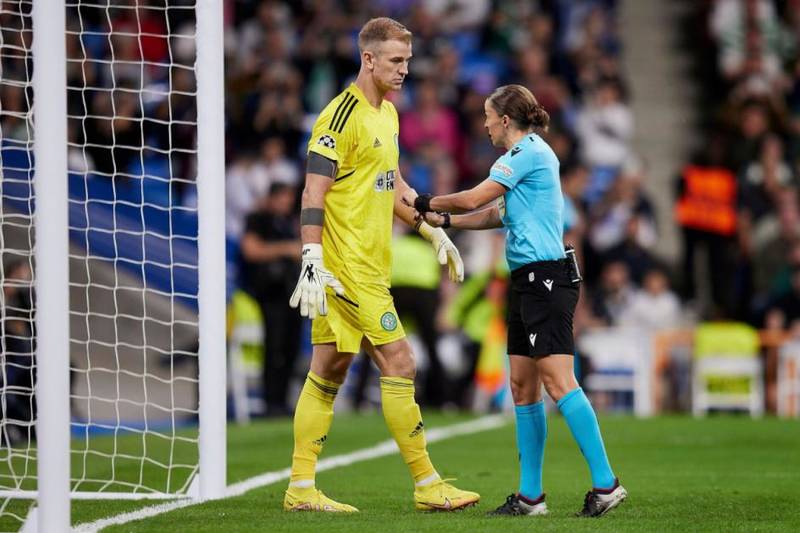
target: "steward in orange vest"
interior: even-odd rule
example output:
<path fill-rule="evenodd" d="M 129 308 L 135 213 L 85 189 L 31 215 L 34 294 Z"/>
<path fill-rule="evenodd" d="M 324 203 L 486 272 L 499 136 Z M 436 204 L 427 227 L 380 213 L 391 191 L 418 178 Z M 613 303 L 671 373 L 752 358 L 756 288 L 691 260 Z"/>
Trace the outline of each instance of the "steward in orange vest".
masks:
<path fill-rule="evenodd" d="M 676 204 L 675 209 L 675 216 L 680 225 L 686 228 L 726 236 L 731 236 L 735 234 L 737 229 L 736 199 L 737 189 L 736 178 L 732 172 L 722 167 L 707 167 L 688 165 L 683 172 L 683 193 Z"/>

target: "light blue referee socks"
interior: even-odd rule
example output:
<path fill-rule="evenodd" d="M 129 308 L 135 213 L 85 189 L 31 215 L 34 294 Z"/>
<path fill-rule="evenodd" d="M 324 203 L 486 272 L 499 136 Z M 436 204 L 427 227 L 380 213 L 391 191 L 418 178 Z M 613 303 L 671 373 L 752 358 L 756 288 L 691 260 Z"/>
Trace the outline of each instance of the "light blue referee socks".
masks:
<path fill-rule="evenodd" d="M 542 471 L 545 441 L 547 434 L 547 423 L 543 400 L 533 404 L 515 406 L 517 443 L 520 463 L 520 475 L 519 494 L 531 500 L 536 500 L 542 493 Z"/>
<path fill-rule="evenodd" d="M 558 406 L 566 421 L 588 464 L 591 473 L 593 488 L 609 488 L 613 486 L 616 479 L 609 464 L 596 416 L 592 407 L 582 388 L 578 387 L 568 393 L 557 402 Z"/>

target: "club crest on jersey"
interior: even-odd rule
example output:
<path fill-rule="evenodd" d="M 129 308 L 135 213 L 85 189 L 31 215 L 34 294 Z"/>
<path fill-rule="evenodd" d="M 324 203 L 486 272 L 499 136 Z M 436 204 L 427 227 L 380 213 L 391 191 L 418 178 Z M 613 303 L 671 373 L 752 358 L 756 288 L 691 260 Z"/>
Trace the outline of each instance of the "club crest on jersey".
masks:
<path fill-rule="evenodd" d="M 318 139 L 317 144 L 323 145 L 334 150 L 336 146 L 336 141 L 332 136 L 325 134 Z"/>
<path fill-rule="evenodd" d="M 392 312 L 387 312 L 382 315 L 380 319 L 380 323 L 383 329 L 387 331 L 394 331 L 397 327 L 397 319 Z"/>

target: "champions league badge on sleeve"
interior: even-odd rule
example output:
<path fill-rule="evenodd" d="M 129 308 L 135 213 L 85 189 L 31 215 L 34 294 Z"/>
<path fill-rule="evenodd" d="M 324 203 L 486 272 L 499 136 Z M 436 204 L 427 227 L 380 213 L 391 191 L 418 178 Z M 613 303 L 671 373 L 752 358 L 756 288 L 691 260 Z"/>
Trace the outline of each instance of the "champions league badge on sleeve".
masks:
<path fill-rule="evenodd" d="M 326 134 L 321 136 L 317 142 L 317 144 L 323 145 L 334 150 L 336 146 L 336 140 L 331 136 Z"/>

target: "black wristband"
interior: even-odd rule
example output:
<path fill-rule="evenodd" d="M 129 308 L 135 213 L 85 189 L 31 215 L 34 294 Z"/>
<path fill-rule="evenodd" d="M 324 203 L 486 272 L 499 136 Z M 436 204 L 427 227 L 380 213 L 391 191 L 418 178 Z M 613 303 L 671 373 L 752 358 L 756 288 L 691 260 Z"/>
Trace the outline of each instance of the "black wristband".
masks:
<path fill-rule="evenodd" d="M 444 212 L 439 214 L 444 217 L 444 222 L 441 227 L 444 229 L 450 228 L 451 226 L 451 217 L 450 213 Z"/>
<path fill-rule="evenodd" d="M 419 213 L 423 214 L 431 211 L 430 204 L 433 195 L 429 194 L 422 194 L 417 197 L 414 202 L 414 207 Z"/>

